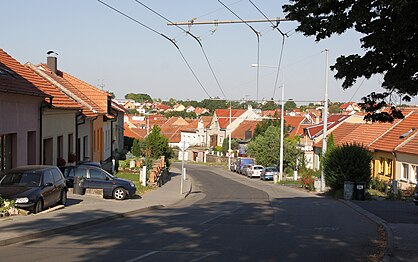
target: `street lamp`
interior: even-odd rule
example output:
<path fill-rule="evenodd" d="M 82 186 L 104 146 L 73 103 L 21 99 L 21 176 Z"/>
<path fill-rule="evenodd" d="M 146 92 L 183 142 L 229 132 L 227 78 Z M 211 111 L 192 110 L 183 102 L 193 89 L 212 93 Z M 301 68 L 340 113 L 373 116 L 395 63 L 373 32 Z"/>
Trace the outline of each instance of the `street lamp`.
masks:
<path fill-rule="evenodd" d="M 326 58 L 325 79 L 325 90 L 323 118 L 323 131 L 322 152 L 322 157 L 321 161 L 322 163 L 321 174 L 321 192 L 325 192 L 325 180 L 324 167 L 324 163 L 327 146 L 327 130 L 328 110 L 328 61 L 329 49 L 324 49 L 326 50 L 322 51 L 326 53 Z"/>
<path fill-rule="evenodd" d="M 279 175 L 279 181 L 283 181 L 283 167 L 284 147 L 284 81 L 281 87 L 281 121 L 280 140 L 280 154 Z M 276 68 L 276 69 L 279 67 L 273 66 L 262 65 L 256 64 L 251 64 L 252 67 L 259 67 Z M 275 174 L 273 178 L 275 184 L 276 183 L 278 182 L 278 178 Z M 282 73 L 283 75 L 283 71 L 281 68 Z"/>

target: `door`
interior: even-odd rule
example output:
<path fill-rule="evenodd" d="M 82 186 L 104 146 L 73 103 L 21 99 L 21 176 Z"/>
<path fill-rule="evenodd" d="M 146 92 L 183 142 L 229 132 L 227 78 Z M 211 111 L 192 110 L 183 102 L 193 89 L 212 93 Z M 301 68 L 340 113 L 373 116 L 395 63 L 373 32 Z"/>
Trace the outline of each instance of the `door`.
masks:
<path fill-rule="evenodd" d="M 55 189 L 53 177 L 51 171 L 47 170 L 48 171 L 44 171 L 43 178 L 43 187 L 42 192 L 44 203 L 44 207 L 48 207 L 55 203 L 55 199 L 56 189 Z M 46 186 L 47 183 L 51 184 L 48 186 Z"/>
<path fill-rule="evenodd" d="M 89 184 L 89 188 L 102 189 L 103 189 L 104 196 L 105 195 L 110 195 L 112 191 L 112 187 L 113 185 L 111 181 L 103 170 L 96 168 L 92 167 L 94 168 L 89 168 L 89 176 L 88 180 Z"/>

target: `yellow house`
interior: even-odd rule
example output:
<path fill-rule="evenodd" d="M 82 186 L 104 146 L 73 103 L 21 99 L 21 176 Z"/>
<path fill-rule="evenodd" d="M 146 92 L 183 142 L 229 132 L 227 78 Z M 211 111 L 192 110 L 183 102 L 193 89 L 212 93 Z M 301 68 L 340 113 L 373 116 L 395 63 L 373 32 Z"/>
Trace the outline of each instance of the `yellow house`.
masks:
<path fill-rule="evenodd" d="M 374 177 L 384 181 L 397 180 L 400 189 L 407 189 L 413 186 L 417 183 L 418 161 L 418 140 L 417 136 L 418 120 L 418 110 L 413 110 L 406 114 L 406 116 L 401 120 L 392 125 L 393 126 L 371 144 L 370 144 L 369 148 L 372 152 L 373 156 L 372 171 Z"/>

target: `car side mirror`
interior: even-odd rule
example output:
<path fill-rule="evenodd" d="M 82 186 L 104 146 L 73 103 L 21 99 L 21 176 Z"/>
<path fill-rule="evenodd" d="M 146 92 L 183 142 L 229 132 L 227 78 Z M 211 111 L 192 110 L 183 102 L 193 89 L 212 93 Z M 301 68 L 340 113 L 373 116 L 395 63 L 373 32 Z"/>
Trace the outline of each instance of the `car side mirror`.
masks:
<path fill-rule="evenodd" d="M 48 182 L 44 184 L 44 187 L 50 187 L 54 185 L 50 182 Z"/>

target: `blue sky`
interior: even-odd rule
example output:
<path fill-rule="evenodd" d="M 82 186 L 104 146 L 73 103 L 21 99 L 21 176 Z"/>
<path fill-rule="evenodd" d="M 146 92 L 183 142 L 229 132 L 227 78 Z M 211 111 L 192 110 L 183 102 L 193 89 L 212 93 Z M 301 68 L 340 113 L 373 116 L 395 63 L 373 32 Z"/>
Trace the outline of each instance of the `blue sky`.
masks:
<path fill-rule="evenodd" d="M 2 2 L 0 47 L 22 63 L 45 63 L 47 50 L 53 50 L 58 53 L 58 65 L 60 69 L 96 86 L 104 84 L 104 89 L 115 93 L 118 98 L 128 93 L 148 93 L 154 98 L 194 99 L 199 100 L 207 98 L 206 94 L 188 69 L 174 45 L 167 40 L 118 14 L 94 0 L 44 0 L 40 1 L 22 0 Z M 320 52 L 326 48 L 330 50 L 329 59 L 331 65 L 340 54 L 362 53 L 359 40 L 360 35 L 353 31 L 316 43 L 313 38 L 307 38 L 293 30 L 297 26 L 297 22 L 281 22 L 280 29 L 291 36 L 285 39 L 282 67 L 284 73 L 280 75 L 279 84 L 285 83 L 285 98 L 297 101 L 320 101 L 324 99 L 325 76 L 325 54 Z M 243 24 L 231 25 L 196 25 L 191 27 L 191 33 L 201 38 L 202 44 L 222 88 L 228 99 L 257 99 L 256 69 L 250 65 L 257 62 L 257 43 L 255 34 L 249 27 Z M 167 26 L 166 21 L 157 16 L 132 0 L 102 0 L 157 31 L 175 40 L 184 55 L 210 96 L 222 96 L 198 43 L 175 26 Z M 173 21 L 187 21 L 195 18 L 199 21 L 226 20 L 238 20 L 235 16 L 227 10 L 216 0 L 180 0 L 174 1 L 152 0 L 142 2 Z M 255 30 L 261 32 L 260 43 L 260 64 L 273 67 L 260 67 L 258 99 L 270 99 L 273 94 L 276 71 L 280 50 L 282 38 L 280 34 L 272 29 L 269 23 L 251 24 Z M 341 83 L 333 78 L 334 73 L 330 71 L 329 82 L 329 100 L 334 101 L 357 101 L 372 91 L 382 92 L 380 85 L 382 77 L 376 76 L 360 85 L 362 78 L 351 89 L 342 90 Z M 243 19 L 262 19 L 263 17 L 251 4 L 248 0 L 222 0 L 227 5 Z M 288 1 L 260 0 L 252 0 L 269 18 L 284 17 L 281 6 Z M 274 100 L 279 99 L 280 89 L 276 88 Z M 417 98 L 412 101 L 417 104 Z"/>

